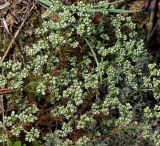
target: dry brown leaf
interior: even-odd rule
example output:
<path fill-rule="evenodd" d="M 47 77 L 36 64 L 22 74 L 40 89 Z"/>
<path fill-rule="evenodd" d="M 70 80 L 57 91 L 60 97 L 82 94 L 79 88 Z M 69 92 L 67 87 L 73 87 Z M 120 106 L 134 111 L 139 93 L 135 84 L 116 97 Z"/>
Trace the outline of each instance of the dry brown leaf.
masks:
<path fill-rule="evenodd" d="M 13 15 L 9 14 L 8 14 L 6 18 L 6 23 L 7 21 L 8 26 L 14 26 L 12 25 L 17 24 L 16 20 Z"/>

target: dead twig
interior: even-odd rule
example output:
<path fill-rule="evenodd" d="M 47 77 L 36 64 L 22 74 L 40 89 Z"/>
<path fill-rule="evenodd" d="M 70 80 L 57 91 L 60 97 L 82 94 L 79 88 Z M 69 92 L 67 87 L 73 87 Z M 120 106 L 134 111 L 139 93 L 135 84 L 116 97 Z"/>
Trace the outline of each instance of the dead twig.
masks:
<path fill-rule="evenodd" d="M 2 112 L 2 124 L 3 130 L 3 134 L 6 133 L 6 129 L 4 123 L 4 118 L 5 114 L 4 116 L 5 109 L 4 111 L 4 106 L 3 101 L 4 103 L 3 99 L 3 95 L 0 95 L 0 112 Z M 4 141 L 3 143 L 3 146 L 5 145 Z"/>
<path fill-rule="evenodd" d="M 157 21 L 157 5 L 158 3 L 157 2 L 159 1 L 155 0 L 146 0 L 145 2 L 145 6 L 148 11 L 149 15 L 149 22 L 147 24 L 147 28 L 148 32 L 146 38 L 146 43 L 145 41 L 147 48 L 150 43 L 151 39 L 152 39 L 156 29 L 159 24 L 159 21 Z"/>
<path fill-rule="evenodd" d="M 5 88 L 0 88 L 0 95 L 8 94 L 13 92 L 13 90 Z"/>
<path fill-rule="evenodd" d="M 150 33 L 147 38 L 147 39 L 148 44 L 151 40 L 154 34 L 155 33 L 158 26 L 159 24 L 160 26 L 160 20 L 159 18 L 151 32 Z"/>
<path fill-rule="evenodd" d="M 4 54 L 1 61 L 3 62 L 8 54 L 8 53 L 10 50 L 17 37 L 20 32 L 26 21 L 30 15 L 31 12 L 35 6 L 34 3 L 33 5 L 25 18 L 16 32 L 12 40 L 7 48 L 7 49 Z"/>
<path fill-rule="evenodd" d="M 153 0 L 150 5 L 149 10 L 149 23 L 150 27 L 149 25 L 149 31 L 148 29 L 149 33 L 152 31 L 154 24 L 156 14 L 155 10 L 156 12 L 156 8 L 157 0 Z"/>

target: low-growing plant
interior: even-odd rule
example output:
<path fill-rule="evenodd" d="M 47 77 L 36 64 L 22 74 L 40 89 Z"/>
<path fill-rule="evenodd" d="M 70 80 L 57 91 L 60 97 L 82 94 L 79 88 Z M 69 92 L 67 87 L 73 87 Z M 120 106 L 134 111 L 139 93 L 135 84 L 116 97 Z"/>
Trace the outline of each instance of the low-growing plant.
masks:
<path fill-rule="evenodd" d="M 15 62 L 9 60 L 0 64 L 2 73 L 0 76 L 0 82 L 1 88 L 7 88 L 12 90 L 12 94 L 7 94 L 5 97 L 1 95 L 1 107 L 2 109 L 0 125 L 0 142 L 5 143 L 7 139 L 20 140 L 27 142 L 39 141 L 40 145 L 53 146 L 68 146 L 73 145 L 80 146 L 101 145 L 99 144 L 114 145 L 137 145 L 149 143 L 154 143 L 154 145 L 160 145 L 159 136 L 159 106 L 158 102 L 160 93 L 159 86 L 160 71 L 158 65 L 149 63 L 147 56 L 147 51 L 144 47 L 144 44 L 140 34 L 136 32 L 136 26 L 132 21 L 131 17 L 124 15 L 116 14 L 112 15 L 108 12 L 113 12 L 112 7 L 109 3 L 103 2 L 93 5 L 90 3 L 81 1 L 75 4 L 64 5 L 58 0 L 54 0 L 51 7 L 43 15 L 43 24 L 36 30 L 37 40 L 35 44 L 25 47 L 24 59 L 23 63 L 19 61 Z M 104 11 L 99 11 L 95 8 L 106 5 Z M 106 7 L 111 11 L 107 11 Z M 6 112 L 3 108 L 7 108 Z"/>

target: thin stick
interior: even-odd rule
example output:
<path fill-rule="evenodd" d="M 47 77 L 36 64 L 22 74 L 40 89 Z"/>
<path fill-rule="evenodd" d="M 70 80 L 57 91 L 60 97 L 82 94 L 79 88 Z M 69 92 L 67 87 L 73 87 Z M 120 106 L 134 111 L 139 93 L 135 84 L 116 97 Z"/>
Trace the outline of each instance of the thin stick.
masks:
<path fill-rule="evenodd" d="M 0 95 L 0 106 L 2 114 L 2 120 L 3 130 L 3 134 L 5 134 L 6 133 L 7 135 L 6 130 L 4 123 L 4 111 L 5 113 L 3 102 L 4 102 L 3 99 L 3 95 Z M 3 146 L 5 145 L 4 140 L 3 142 Z"/>
<path fill-rule="evenodd" d="M 8 54 L 8 53 L 10 50 L 17 37 L 25 23 L 31 12 L 35 6 L 34 3 L 33 5 L 25 18 L 16 32 L 13 38 L 8 47 L 3 56 L 1 61 L 3 62 Z"/>

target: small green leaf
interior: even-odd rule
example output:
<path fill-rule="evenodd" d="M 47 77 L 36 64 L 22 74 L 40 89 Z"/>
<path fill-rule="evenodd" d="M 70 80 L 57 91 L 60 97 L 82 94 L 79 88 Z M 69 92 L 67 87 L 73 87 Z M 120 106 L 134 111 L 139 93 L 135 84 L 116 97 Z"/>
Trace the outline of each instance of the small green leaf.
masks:
<path fill-rule="evenodd" d="M 12 145 L 15 146 L 21 146 L 22 142 L 19 140 L 17 141 Z"/>
<path fill-rule="evenodd" d="M 36 96 L 35 95 L 36 101 L 40 102 L 41 101 L 43 96 L 40 94 L 38 94 Z"/>
<path fill-rule="evenodd" d="M 34 81 L 30 82 L 27 86 L 28 90 L 33 92 L 33 90 L 34 92 L 37 86 L 37 83 Z"/>
<path fill-rule="evenodd" d="M 36 140 L 32 142 L 32 145 L 35 146 L 40 146 L 39 142 Z"/>
<path fill-rule="evenodd" d="M 21 145 L 24 146 L 26 146 L 26 144 Z"/>
<path fill-rule="evenodd" d="M 11 140 L 9 138 L 7 141 L 7 146 L 12 146 L 13 144 Z"/>

